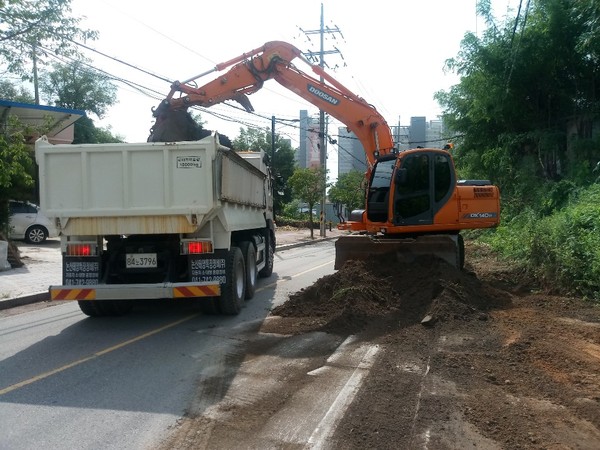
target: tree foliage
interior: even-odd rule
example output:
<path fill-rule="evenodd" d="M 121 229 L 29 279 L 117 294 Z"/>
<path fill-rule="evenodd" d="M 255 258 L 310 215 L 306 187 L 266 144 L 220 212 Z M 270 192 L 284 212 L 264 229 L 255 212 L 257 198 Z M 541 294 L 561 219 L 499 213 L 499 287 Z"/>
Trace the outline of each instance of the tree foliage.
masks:
<path fill-rule="evenodd" d="M 315 204 L 322 200 L 323 193 L 327 186 L 326 177 L 326 172 L 321 168 L 297 168 L 289 179 L 289 183 L 292 189 L 294 197 L 303 201 L 308 205 L 309 217 L 309 224 L 311 235 L 313 239 L 313 216 L 312 211 Z"/>
<path fill-rule="evenodd" d="M 240 134 L 233 142 L 234 148 L 238 150 L 264 151 L 269 158 L 273 172 L 274 182 L 274 208 L 276 216 L 282 214 L 284 206 L 292 200 L 292 190 L 288 181 L 294 172 L 295 166 L 295 155 L 289 140 L 284 139 L 279 135 L 275 133 L 275 152 L 273 156 L 271 139 L 272 135 L 270 129 L 240 128 Z"/>
<path fill-rule="evenodd" d="M 42 97 L 50 104 L 66 108 L 83 110 L 89 113 L 95 114 L 98 118 L 102 118 L 110 106 L 114 105 L 116 101 L 116 87 L 106 75 L 86 67 L 83 61 L 77 61 L 70 64 L 57 63 L 53 65 L 53 70 L 45 72 L 41 78 Z"/>
<path fill-rule="evenodd" d="M 522 193 L 520 180 L 536 179 L 540 183 L 556 181 L 575 174 L 583 159 L 589 165 L 600 158 L 600 151 L 589 145 L 575 154 L 574 141 L 590 140 L 592 127 L 600 109 L 596 93 L 600 87 L 600 79 L 596 62 L 600 44 L 590 39 L 597 31 L 587 15 L 595 3 L 590 0 L 575 2 L 564 0 L 538 0 L 502 27 L 490 26 L 480 38 L 471 33 L 465 35 L 458 56 L 447 61 L 447 67 L 461 76 L 461 82 L 447 91 L 437 92 L 436 97 L 444 109 L 444 117 L 448 126 L 464 136 L 458 147 L 458 158 L 467 171 L 493 180 L 503 187 L 503 192 L 515 198 Z M 482 2 L 483 14 L 489 13 L 489 2 Z"/>
<path fill-rule="evenodd" d="M 344 205 L 351 210 L 363 208 L 365 205 L 364 174 L 357 170 L 353 170 L 347 173 L 339 175 L 336 183 L 329 189 L 329 197 L 332 202 Z"/>
<path fill-rule="evenodd" d="M 593 0 L 533 0 L 521 3 L 516 15 L 500 25 L 494 23 L 489 0 L 481 0 L 479 9 L 489 26 L 482 35 L 466 34 L 458 54 L 447 62 L 447 68 L 460 75 L 460 82 L 448 90 L 436 93 L 436 97 L 443 108 L 446 125 L 462 137 L 457 143 L 455 159 L 462 175 L 473 178 L 487 178 L 499 185 L 502 195 L 502 224 L 489 240 L 500 251 L 522 262 L 531 274 L 588 295 L 598 289 L 597 283 L 600 251 L 596 237 L 600 224 L 597 199 L 600 153 L 600 75 L 599 71 L 600 41 L 600 3 Z"/>
<path fill-rule="evenodd" d="M 82 29 L 78 26 L 82 19 L 71 16 L 71 0 L 0 0 L 0 55 L 0 59 L 8 72 L 20 75 L 25 79 L 31 79 L 32 73 L 30 65 L 34 51 L 43 56 L 46 52 L 58 55 L 71 57 L 78 53 L 77 46 L 74 41 L 79 40 L 84 41 L 97 38 L 97 31 Z"/>
<path fill-rule="evenodd" d="M 20 85 L 16 85 L 11 82 L 7 80 L 0 80 L 0 98 L 8 100 L 23 103 L 34 103 L 34 96 L 24 86 Z"/>
<path fill-rule="evenodd" d="M 86 116 L 85 116 L 78 119 L 75 123 L 73 144 L 90 143 L 94 144 L 99 143 L 119 143 L 124 142 L 124 138 L 121 136 L 113 134 L 110 128 L 106 128 L 96 127 L 92 119 Z"/>
<path fill-rule="evenodd" d="M 24 134 L 33 134 L 33 130 L 19 122 L 17 118 L 13 116 L 9 116 L 3 125 L 3 129 L 0 133 L 0 231 L 6 233 L 8 225 L 8 200 L 12 198 L 23 198 L 27 197 L 26 192 L 28 192 L 34 184 L 33 177 L 34 168 L 30 150 L 26 144 Z M 36 130 L 39 134 L 43 133 L 43 128 Z"/>
<path fill-rule="evenodd" d="M 41 85 L 42 97 L 49 103 L 55 106 L 86 111 L 101 118 L 116 101 L 116 87 L 106 75 L 88 68 L 84 61 L 80 60 L 69 64 L 56 63 L 52 66 L 52 70 L 44 72 L 41 78 Z M 92 119 L 86 116 L 79 119 L 75 124 L 74 139 L 73 143 L 107 143 L 124 142 L 120 136 L 114 136 L 109 129 L 97 128 Z"/>

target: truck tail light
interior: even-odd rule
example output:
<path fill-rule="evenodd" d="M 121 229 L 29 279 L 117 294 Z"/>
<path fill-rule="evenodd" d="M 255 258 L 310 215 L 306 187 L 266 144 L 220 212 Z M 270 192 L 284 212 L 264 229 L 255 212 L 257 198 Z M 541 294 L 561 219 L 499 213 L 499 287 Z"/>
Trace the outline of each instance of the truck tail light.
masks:
<path fill-rule="evenodd" d="M 198 254 L 213 253 L 213 246 L 211 241 L 199 241 L 193 240 L 195 241 L 186 241 L 182 242 L 182 254 L 187 255 L 194 254 Z"/>
<path fill-rule="evenodd" d="M 96 244 L 88 243 L 71 243 L 67 244 L 66 255 L 69 256 L 96 256 L 97 252 L 97 248 Z"/>

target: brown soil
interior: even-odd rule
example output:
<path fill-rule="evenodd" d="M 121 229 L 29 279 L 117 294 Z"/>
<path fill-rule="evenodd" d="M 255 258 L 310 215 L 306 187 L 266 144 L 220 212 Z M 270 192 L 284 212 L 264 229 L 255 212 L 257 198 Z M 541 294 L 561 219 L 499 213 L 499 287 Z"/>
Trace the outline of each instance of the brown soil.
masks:
<path fill-rule="evenodd" d="M 486 247 L 470 243 L 467 247 L 468 267 L 463 273 L 441 261 L 423 258 L 410 265 L 402 265 L 381 259 L 364 262 L 349 262 L 335 274 L 321 278 L 312 286 L 290 296 L 290 300 L 271 312 L 284 318 L 265 331 L 301 333 L 318 330 L 343 335 L 358 334 L 360 338 L 379 344 L 384 349 L 334 436 L 337 448 L 412 448 L 425 446 L 429 448 L 528 448 L 541 449 L 600 448 L 600 307 L 582 299 L 546 295 L 528 282 L 517 269 L 501 262 Z M 407 358 L 415 362 L 415 371 L 402 366 Z"/>
<path fill-rule="evenodd" d="M 328 363 L 329 357 L 350 334 L 358 338 L 358 345 L 377 349 L 377 355 L 366 376 L 347 408 L 337 406 L 342 412 L 322 448 L 347 449 L 600 449 L 600 307 L 581 299 L 550 295 L 537 288 L 515 267 L 499 261 L 487 247 L 467 243 L 467 269 L 461 272 L 438 260 L 424 258 L 405 266 L 384 258 L 366 262 L 349 262 L 340 270 L 292 296 L 261 324 L 261 333 L 247 333 L 236 353 L 214 357 L 222 363 L 210 368 L 211 375 L 199 381 L 197 398 L 160 449 L 237 448 L 313 448 L 309 438 L 297 430 L 317 430 L 323 413 L 332 405 L 331 399 L 319 404 L 319 395 L 340 391 L 335 376 L 337 369 L 360 370 L 338 359 Z"/>

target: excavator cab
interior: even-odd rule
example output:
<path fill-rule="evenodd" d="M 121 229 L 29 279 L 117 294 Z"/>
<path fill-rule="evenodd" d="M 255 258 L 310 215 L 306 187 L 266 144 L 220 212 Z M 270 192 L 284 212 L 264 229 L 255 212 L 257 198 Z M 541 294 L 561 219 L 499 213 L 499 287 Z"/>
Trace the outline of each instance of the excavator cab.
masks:
<path fill-rule="evenodd" d="M 434 150 L 419 149 L 418 152 L 408 151 L 404 153 L 385 156 L 380 158 L 375 165 L 371 176 L 367 198 L 367 219 L 371 222 L 390 223 L 395 226 L 418 225 L 425 225 L 432 224 L 435 214 L 445 205 L 452 194 L 455 183 L 454 169 L 450 156 L 445 153 Z"/>
<path fill-rule="evenodd" d="M 336 254 L 335 269 L 341 268 L 345 261 L 389 253 L 394 253 L 398 261 L 410 262 L 420 255 L 434 255 L 457 267 L 464 265 L 464 244 L 459 233 L 461 229 L 492 227 L 498 224 L 499 198 L 498 189 L 485 180 L 457 182 L 453 161 L 450 154 L 444 150 L 419 148 L 380 157 L 374 165 L 370 175 L 365 220 L 353 225 L 355 229 L 361 229 L 362 233 L 340 237 L 336 242 Z"/>
<path fill-rule="evenodd" d="M 445 205 L 452 194 L 455 183 L 454 170 L 449 156 L 432 150 L 430 152 L 426 150 L 416 154 L 409 154 L 400 159 L 400 166 L 396 170 L 392 221 L 394 225 L 425 225 L 432 224 L 435 214 Z"/>

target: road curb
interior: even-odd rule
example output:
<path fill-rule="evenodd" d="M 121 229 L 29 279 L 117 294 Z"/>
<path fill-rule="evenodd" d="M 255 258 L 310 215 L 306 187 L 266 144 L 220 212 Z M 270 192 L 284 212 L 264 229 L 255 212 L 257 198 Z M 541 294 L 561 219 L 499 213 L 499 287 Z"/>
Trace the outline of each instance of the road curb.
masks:
<path fill-rule="evenodd" d="M 50 299 L 48 290 L 43 292 L 40 292 L 17 297 L 4 300 L 0 300 L 0 310 L 2 310 L 34 303 L 46 301 Z"/>
<path fill-rule="evenodd" d="M 317 238 L 312 240 L 304 241 L 276 246 L 275 252 L 294 248 L 306 245 L 312 245 L 316 243 L 336 239 L 340 236 L 329 236 L 331 237 Z"/>

